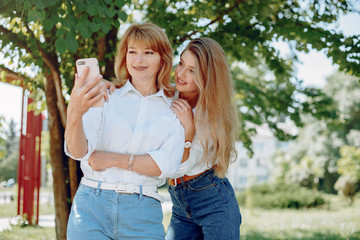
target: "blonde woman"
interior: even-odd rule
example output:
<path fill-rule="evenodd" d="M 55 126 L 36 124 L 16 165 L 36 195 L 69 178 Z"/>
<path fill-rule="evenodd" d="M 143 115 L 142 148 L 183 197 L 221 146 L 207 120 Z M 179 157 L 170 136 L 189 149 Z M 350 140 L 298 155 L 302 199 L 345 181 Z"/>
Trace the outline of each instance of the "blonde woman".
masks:
<path fill-rule="evenodd" d="M 174 179 L 169 179 L 169 191 L 173 204 L 171 221 L 166 236 L 167 240 L 173 239 L 178 240 L 201 239 L 228 240 L 240 238 L 240 232 L 241 216 L 238 204 L 232 187 L 225 175 L 231 160 L 236 153 L 234 141 L 237 131 L 237 114 L 235 108 L 233 83 L 224 51 L 215 40 L 208 38 L 200 38 L 191 41 L 182 53 L 179 63 L 176 68 L 175 73 L 176 88 L 179 94 L 179 99 L 173 102 L 171 109 L 175 112 L 185 129 L 185 145 L 182 163 Z"/>
<path fill-rule="evenodd" d="M 184 130 L 176 116 L 169 108 L 175 91 L 169 81 L 172 64 L 172 48 L 164 32 L 154 24 L 147 23 L 132 25 L 127 29 L 118 46 L 115 62 L 115 72 L 121 86 L 112 93 L 102 107 L 90 107 L 93 103 L 98 101 L 104 95 L 96 85 L 99 78 L 84 84 L 85 74 L 79 76 L 72 91 L 68 111 L 67 127 L 65 133 L 65 148 L 66 154 L 77 160 L 81 161 L 81 166 L 84 176 L 74 199 L 68 223 L 67 235 L 68 239 L 164 239 L 163 218 L 161 206 L 162 196 L 158 194 L 157 187 L 165 183 L 165 178 L 173 175 L 178 169 L 182 159 L 184 142 Z"/>

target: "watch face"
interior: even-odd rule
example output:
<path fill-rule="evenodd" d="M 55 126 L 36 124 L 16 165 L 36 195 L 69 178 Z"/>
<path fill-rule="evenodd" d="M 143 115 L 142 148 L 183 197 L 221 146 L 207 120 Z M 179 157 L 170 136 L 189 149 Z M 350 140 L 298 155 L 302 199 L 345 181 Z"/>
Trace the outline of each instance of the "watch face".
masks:
<path fill-rule="evenodd" d="M 187 141 L 186 143 L 185 141 L 185 146 L 183 147 L 187 148 L 190 148 L 192 144 L 190 143 L 192 142 Z"/>

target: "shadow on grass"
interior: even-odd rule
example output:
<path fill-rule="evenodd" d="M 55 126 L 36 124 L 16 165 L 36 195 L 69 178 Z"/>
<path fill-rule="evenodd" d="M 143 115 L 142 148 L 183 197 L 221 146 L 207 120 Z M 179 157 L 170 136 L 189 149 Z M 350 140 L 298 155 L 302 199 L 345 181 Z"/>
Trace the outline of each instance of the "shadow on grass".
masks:
<path fill-rule="evenodd" d="M 318 232 L 312 232 L 304 230 L 304 231 L 299 232 L 295 233 L 285 232 L 287 233 L 281 232 L 283 233 L 279 232 L 275 234 L 273 233 L 267 233 L 251 231 L 247 231 L 246 234 L 241 234 L 241 240 L 277 240 L 281 239 L 292 240 L 343 240 L 360 240 L 360 231 L 356 232 L 349 236 L 342 236 L 338 234 Z"/>

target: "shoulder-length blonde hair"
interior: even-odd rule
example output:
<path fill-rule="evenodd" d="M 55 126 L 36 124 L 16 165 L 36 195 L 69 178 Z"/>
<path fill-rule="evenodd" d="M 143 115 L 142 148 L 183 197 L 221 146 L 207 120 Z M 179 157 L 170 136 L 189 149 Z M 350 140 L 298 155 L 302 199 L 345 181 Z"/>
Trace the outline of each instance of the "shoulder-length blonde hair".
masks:
<path fill-rule="evenodd" d="M 204 157 L 203 161 L 207 163 L 215 166 L 215 172 L 217 176 L 224 177 L 228 169 L 231 159 L 236 157 L 235 140 L 238 130 L 237 121 L 238 117 L 234 95 L 234 87 L 233 82 L 225 54 L 221 46 L 213 39 L 203 37 L 191 41 L 187 46 L 183 52 L 188 50 L 194 54 L 196 61 L 196 69 L 195 82 L 199 91 L 198 101 L 196 106 L 195 119 L 196 132 L 204 149 Z"/>
<path fill-rule="evenodd" d="M 163 30 L 155 24 L 151 23 L 146 23 L 142 24 L 134 24 L 129 27 L 125 32 L 117 48 L 117 52 L 114 67 L 117 80 L 116 81 L 116 85 L 121 88 L 127 81 L 132 79 L 127 69 L 126 64 L 126 55 L 128 48 L 128 44 L 133 41 L 138 42 L 141 44 L 144 44 L 149 48 L 159 53 L 161 59 L 160 68 L 157 77 L 156 84 L 158 89 L 163 88 L 164 92 L 166 96 L 171 97 L 174 95 L 174 90 L 175 90 L 170 81 L 170 77 L 172 66 L 173 50 L 169 41 L 166 35 Z"/>

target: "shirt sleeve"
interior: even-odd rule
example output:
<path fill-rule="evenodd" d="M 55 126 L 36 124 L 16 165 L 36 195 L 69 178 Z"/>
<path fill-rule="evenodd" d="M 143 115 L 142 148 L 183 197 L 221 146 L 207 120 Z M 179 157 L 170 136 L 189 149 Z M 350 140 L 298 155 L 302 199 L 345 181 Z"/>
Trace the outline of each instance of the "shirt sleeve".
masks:
<path fill-rule="evenodd" d="M 159 149 L 155 151 L 148 152 L 148 153 L 156 163 L 162 172 L 159 178 L 166 178 L 174 174 L 178 169 L 180 165 L 182 159 L 184 146 L 185 142 L 185 133 L 180 121 L 176 119 L 172 128 L 169 136 Z"/>
<path fill-rule="evenodd" d="M 83 157 L 77 158 L 72 155 L 69 151 L 67 147 L 66 140 L 66 138 L 64 142 L 64 150 L 66 155 L 76 160 L 82 161 L 83 160 L 88 160 L 88 159 L 94 151 L 101 133 L 101 128 L 103 120 L 103 117 L 104 107 L 92 107 L 84 114 L 82 118 L 83 126 L 85 134 L 87 141 L 87 153 Z"/>
<path fill-rule="evenodd" d="M 201 164 L 200 161 L 202 160 L 204 152 L 201 144 L 199 140 L 195 135 L 194 139 L 193 140 L 192 145 L 190 149 L 189 156 L 187 160 L 181 164 L 177 172 L 172 175 L 171 178 L 177 178 L 181 177 L 185 175 L 192 169 L 199 164 Z"/>

